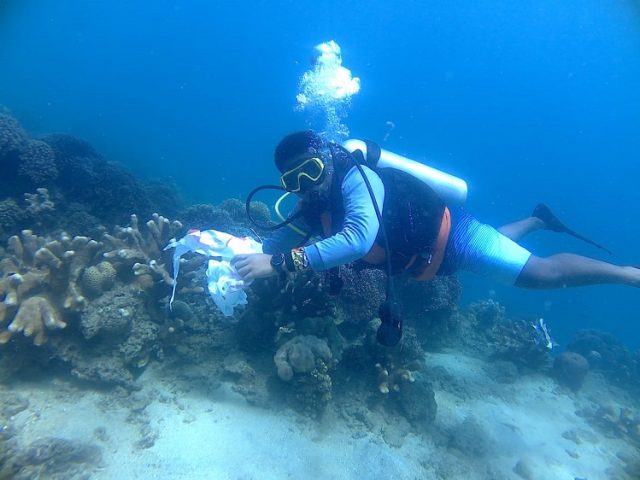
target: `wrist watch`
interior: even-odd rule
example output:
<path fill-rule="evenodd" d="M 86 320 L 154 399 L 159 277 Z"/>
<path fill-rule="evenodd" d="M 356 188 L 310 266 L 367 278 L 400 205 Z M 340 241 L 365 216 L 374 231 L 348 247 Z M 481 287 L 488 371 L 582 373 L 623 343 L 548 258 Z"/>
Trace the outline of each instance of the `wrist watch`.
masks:
<path fill-rule="evenodd" d="M 282 273 L 286 270 L 284 270 L 285 264 L 285 255 L 282 253 L 276 253 L 271 256 L 270 263 L 271 265 L 277 273 Z"/>

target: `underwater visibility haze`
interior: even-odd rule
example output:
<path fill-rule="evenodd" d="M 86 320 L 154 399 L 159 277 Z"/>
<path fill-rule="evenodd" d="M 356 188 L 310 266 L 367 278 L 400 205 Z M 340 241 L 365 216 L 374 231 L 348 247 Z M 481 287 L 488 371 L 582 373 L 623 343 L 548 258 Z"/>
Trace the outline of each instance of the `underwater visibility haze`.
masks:
<path fill-rule="evenodd" d="M 385 296 L 385 272 L 352 265 L 340 267 L 344 288 L 336 297 L 326 276 L 305 272 L 286 282 L 259 279 L 223 306 L 229 283 L 213 285 L 212 279 L 233 278 L 233 268 L 219 270 L 201 254 L 214 257 L 209 229 L 262 240 L 272 233 L 249 224 L 244 210 L 247 194 L 258 185 L 280 183 L 273 150 L 284 135 L 312 127 L 338 143 L 350 138 L 373 140 L 381 147 L 464 179 L 469 187 L 465 208 L 481 221 L 497 226 L 529 216 L 537 204 L 545 203 L 572 230 L 612 252 L 562 233 L 541 230 L 522 243 L 538 256 L 570 251 L 621 265 L 640 265 L 640 188 L 640 6 L 637 1 L 358 1 L 140 2 L 8 0 L 0 4 L 0 478 L 273 478 L 323 476 L 327 478 L 640 479 L 640 298 L 638 288 L 606 285 L 541 291 L 517 289 L 468 273 L 439 277 L 429 282 L 395 281 L 406 324 L 401 347 L 387 348 L 376 343 L 378 306 Z M 274 197 L 256 195 L 251 214 L 266 223 L 275 221 Z"/>

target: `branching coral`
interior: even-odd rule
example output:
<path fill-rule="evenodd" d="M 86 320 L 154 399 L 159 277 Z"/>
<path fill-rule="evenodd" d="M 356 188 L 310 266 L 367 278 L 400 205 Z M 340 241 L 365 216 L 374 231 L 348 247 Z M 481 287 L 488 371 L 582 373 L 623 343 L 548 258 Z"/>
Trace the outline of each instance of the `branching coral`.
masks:
<path fill-rule="evenodd" d="M 35 296 L 27 299 L 21 303 L 13 320 L 9 325 L 7 330 L 0 333 L 0 344 L 5 343 L 8 341 L 12 333 L 23 332 L 26 337 L 34 337 L 33 343 L 38 346 L 42 345 L 46 340 L 46 330 L 62 329 L 66 327 L 66 323 L 59 318 L 59 313 L 46 298 L 39 296 Z"/>
<path fill-rule="evenodd" d="M 173 284 L 172 278 L 166 268 L 164 263 L 160 263 L 163 249 L 170 240 L 179 233 L 183 225 L 177 221 L 172 222 L 160 215 L 153 214 L 152 219 L 147 222 L 145 233 L 141 232 L 137 215 L 131 215 L 131 221 L 129 227 L 116 227 L 113 234 L 105 234 L 104 239 L 110 248 L 102 255 L 121 272 L 131 272 L 136 276 L 141 277 L 140 282 L 144 285 L 148 285 L 150 281 L 160 280 L 169 285 Z"/>
<path fill-rule="evenodd" d="M 87 302 L 78 284 L 80 276 L 86 267 L 92 263 L 100 247 L 99 243 L 87 237 L 77 236 L 72 238 L 64 233 L 54 240 L 34 235 L 30 230 L 23 230 L 20 236 L 9 237 L 6 255 L 0 262 L 0 297 L 2 301 L 0 309 L 0 323 L 9 321 L 15 315 L 8 329 L 2 333 L 1 341 L 6 344 L 12 333 L 22 331 L 28 336 L 35 333 L 34 342 L 37 346 L 45 341 L 44 329 L 62 328 L 65 323 L 63 319 L 65 312 L 79 312 L 84 308 Z M 42 328 L 33 325 L 39 320 Z M 30 322 L 28 316 L 34 317 Z"/>
<path fill-rule="evenodd" d="M 378 376 L 378 390 L 383 394 L 387 394 L 391 392 L 400 392 L 402 383 L 413 383 L 415 380 L 415 372 L 405 367 L 397 367 L 393 364 L 383 367 L 379 362 L 375 366 Z"/>
<path fill-rule="evenodd" d="M 24 193 L 25 200 L 27 204 L 26 211 L 33 215 L 36 215 L 53 211 L 55 206 L 53 201 L 50 198 L 48 189 L 44 188 L 38 188 L 34 194 L 28 193 Z"/>

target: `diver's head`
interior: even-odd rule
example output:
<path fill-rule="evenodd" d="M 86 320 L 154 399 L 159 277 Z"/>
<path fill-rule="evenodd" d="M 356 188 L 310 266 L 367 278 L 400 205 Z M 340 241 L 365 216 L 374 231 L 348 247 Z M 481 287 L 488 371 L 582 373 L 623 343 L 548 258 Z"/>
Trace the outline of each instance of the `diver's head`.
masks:
<path fill-rule="evenodd" d="M 322 193 L 328 189 L 332 170 L 331 156 L 330 151 L 325 141 L 317 134 L 310 130 L 293 133 L 287 136 L 276 146 L 274 158 L 276 166 L 281 173 L 280 181 L 285 190 L 302 196 L 310 192 Z"/>

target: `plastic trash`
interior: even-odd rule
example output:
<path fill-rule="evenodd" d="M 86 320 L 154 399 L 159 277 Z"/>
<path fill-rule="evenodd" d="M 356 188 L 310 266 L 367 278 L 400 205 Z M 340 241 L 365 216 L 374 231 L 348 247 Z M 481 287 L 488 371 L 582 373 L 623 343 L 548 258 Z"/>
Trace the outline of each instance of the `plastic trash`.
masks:
<path fill-rule="evenodd" d="M 170 242 L 164 249 L 175 248 L 173 259 L 173 288 L 170 303 L 171 308 L 175 295 L 181 257 L 187 253 L 192 252 L 209 257 L 206 273 L 207 288 L 211 297 L 224 316 L 233 316 L 235 306 L 247 304 L 247 296 L 244 290 L 251 282 L 244 282 L 230 262 L 235 255 L 253 253 L 262 253 L 262 245 L 250 237 L 236 237 L 227 233 L 214 230 L 201 231 L 197 230 L 191 230 L 183 238 Z"/>

